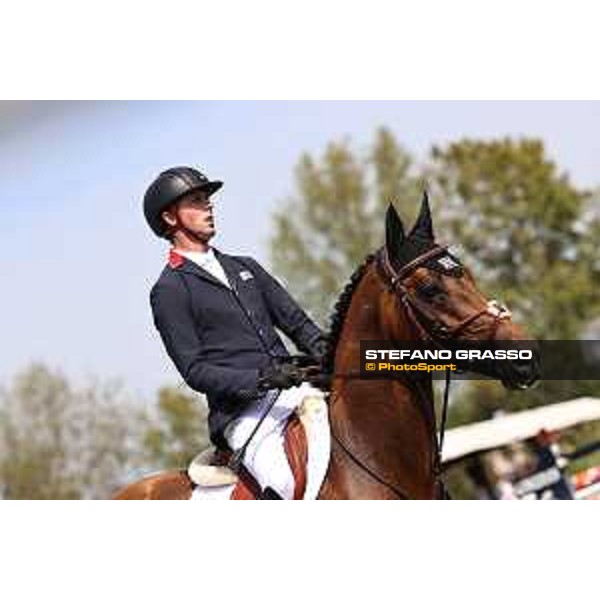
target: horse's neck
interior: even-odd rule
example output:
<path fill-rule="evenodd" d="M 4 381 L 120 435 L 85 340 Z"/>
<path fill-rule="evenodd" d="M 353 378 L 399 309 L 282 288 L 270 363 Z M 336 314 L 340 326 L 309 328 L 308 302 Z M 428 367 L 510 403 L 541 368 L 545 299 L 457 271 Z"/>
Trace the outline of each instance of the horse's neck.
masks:
<path fill-rule="evenodd" d="M 407 316 L 394 295 L 383 293 L 382 285 L 372 267 L 365 275 L 357 287 L 346 315 L 337 346 L 335 361 L 335 371 L 344 373 L 360 371 L 360 340 L 399 340 L 416 341 L 418 337 Z"/>
<path fill-rule="evenodd" d="M 408 488 L 411 496 L 426 497 L 431 483 L 432 443 L 431 420 L 427 414 L 431 398 L 430 379 L 419 391 L 396 380 L 362 380 L 356 377 L 360 370 L 360 340 L 416 340 L 416 335 L 394 295 L 383 293 L 382 284 L 373 269 L 368 270 L 355 291 L 340 334 L 335 358 L 331 416 L 333 430 L 338 433 L 353 454 L 369 461 L 369 467 L 400 487 Z M 416 458 L 408 460 L 407 453 L 413 454 Z"/>

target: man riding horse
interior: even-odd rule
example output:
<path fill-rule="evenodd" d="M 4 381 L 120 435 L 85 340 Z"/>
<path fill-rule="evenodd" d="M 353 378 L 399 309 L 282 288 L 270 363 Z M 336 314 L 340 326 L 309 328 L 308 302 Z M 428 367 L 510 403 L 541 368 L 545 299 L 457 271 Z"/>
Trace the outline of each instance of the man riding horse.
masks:
<path fill-rule="evenodd" d="M 289 355 L 275 328 L 282 330 L 301 351 L 319 360 L 327 347 L 324 334 L 277 281 L 251 257 L 224 254 L 209 243 L 216 234 L 212 198 L 224 182 L 211 180 L 198 170 L 188 167 L 175 167 L 162 172 L 150 185 L 144 197 L 144 213 L 149 226 L 156 235 L 169 241 L 171 246 L 168 261 L 150 295 L 154 321 L 168 354 L 189 387 L 206 395 L 208 400 L 210 438 L 217 449 L 227 452 L 243 449 L 243 465 L 261 486 L 264 499 L 293 498 L 294 481 L 285 453 L 280 430 L 307 393 L 320 393 L 303 381 L 304 370 L 289 361 Z M 278 390 L 296 390 L 294 394 L 282 393 Z M 260 421 L 267 411 L 268 419 Z"/>

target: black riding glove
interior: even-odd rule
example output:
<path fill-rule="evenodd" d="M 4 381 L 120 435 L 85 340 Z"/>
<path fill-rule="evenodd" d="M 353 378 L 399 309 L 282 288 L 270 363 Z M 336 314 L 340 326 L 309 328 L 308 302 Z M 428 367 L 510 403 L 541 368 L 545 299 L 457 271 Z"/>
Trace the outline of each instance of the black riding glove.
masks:
<path fill-rule="evenodd" d="M 264 391 L 274 388 L 283 389 L 287 389 L 301 384 L 304 379 L 304 375 L 301 369 L 292 364 L 286 363 L 267 366 L 259 372 L 258 386 L 259 390 Z"/>

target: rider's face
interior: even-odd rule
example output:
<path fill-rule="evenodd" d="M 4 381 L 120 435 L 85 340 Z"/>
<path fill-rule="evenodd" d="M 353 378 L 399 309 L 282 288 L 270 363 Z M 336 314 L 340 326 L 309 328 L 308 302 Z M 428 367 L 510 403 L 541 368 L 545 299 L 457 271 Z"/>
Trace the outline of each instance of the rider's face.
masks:
<path fill-rule="evenodd" d="M 176 226 L 190 231 L 207 241 L 215 235 L 216 231 L 213 213 L 213 206 L 206 192 L 200 190 L 191 193 L 180 199 L 176 204 L 163 214 L 166 221 L 172 226 Z"/>

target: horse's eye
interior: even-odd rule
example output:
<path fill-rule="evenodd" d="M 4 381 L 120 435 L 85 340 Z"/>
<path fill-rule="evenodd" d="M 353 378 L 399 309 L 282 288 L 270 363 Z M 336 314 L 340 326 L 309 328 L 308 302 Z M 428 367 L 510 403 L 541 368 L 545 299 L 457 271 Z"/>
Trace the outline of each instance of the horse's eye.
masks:
<path fill-rule="evenodd" d="M 443 290 L 439 286 L 434 283 L 427 283 L 418 287 L 416 291 L 419 295 L 429 300 L 430 300 L 443 293 Z"/>

